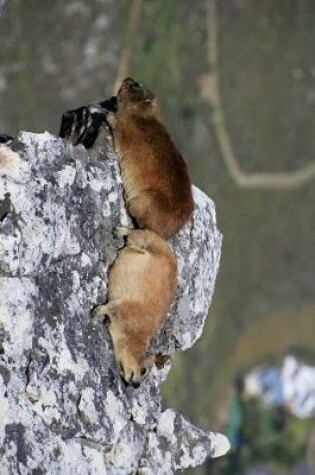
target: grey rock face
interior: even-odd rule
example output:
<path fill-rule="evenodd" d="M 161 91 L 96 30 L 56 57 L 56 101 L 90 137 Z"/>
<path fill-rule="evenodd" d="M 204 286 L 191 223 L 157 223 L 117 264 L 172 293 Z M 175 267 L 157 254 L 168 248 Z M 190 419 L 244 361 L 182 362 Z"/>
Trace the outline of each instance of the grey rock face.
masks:
<path fill-rule="evenodd" d="M 116 369 L 110 337 L 103 322 L 92 320 L 90 311 L 95 305 L 106 301 L 108 271 L 123 241 L 113 233 L 118 225 L 131 225 L 125 206 L 118 165 L 110 139 L 104 129 L 95 147 L 87 152 L 82 146 L 75 147 L 47 133 L 41 134 L 21 133 L 11 149 L 0 146 L 0 459 L 1 475 L 26 474 L 172 474 L 176 470 L 199 464 L 208 456 L 217 456 L 226 452 L 229 445 L 225 437 L 219 434 L 202 432 L 172 410 L 162 411 L 159 385 L 168 375 L 170 364 L 160 370 L 155 368 L 139 389 L 124 388 Z M 200 190 L 194 189 L 196 207 L 194 216 L 171 244 L 177 256 L 179 269 L 177 297 L 163 327 L 152 344 L 156 352 L 168 354 L 191 347 L 201 333 L 213 292 L 220 256 L 221 237 L 216 227 L 214 204 Z"/>

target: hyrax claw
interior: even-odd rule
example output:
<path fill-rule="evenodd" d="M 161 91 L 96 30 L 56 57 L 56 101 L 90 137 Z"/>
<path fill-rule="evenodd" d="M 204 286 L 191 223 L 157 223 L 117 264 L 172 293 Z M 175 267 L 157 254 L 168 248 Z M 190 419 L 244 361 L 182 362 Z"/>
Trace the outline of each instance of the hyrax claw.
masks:
<path fill-rule="evenodd" d="M 101 306 L 96 306 L 92 311 L 92 317 L 95 318 L 101 317 L 106 315 L 106 311 L 104 311 L 104 308 L 107 306 L 105 305 L 99 305 Z"/>

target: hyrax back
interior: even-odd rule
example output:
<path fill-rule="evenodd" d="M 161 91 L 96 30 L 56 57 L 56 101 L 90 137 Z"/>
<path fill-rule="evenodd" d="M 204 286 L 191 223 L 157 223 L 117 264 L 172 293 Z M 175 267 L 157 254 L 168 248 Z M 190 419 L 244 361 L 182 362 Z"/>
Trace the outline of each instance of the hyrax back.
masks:
<path fill-rule="evenodd" d="M 163 322 L 175 295 L 176 288 L 177 268 L 176 259 L 167 242 L 154 232 L 147 230 L 133 230 L 126 228 L 119 228 L 127 237 L 127 245 L 119 253 L 109 273 L 108 298 L 108 303 L 96 308 L 96 315 L 108 315 L 110 319 L 109 329 L 113 341 L 117 363 L 123 380 L 127 383 L 137 387 L 148 373 L 153 363 L 153 359 L 148 356 L 147 351 L 153 335 L 157 332 Z"/>
<path fill-rule="evenodd" d="M 127 77 L 123 82 L 118 92 L 118 114 L 108 116 L 108 121 L 112 128 L 115 147 L 119 157 L 123 183 L 126 193 L 128 210 L 141 228 L 150 229 L 166 239 L 173 237 L 180 228 L 187 222 L 194 208 L 192 195 L 191 182 L 185 161 L 174 145 L 168 133 L 159 120 L 156 98 L 150 90 Z"/>

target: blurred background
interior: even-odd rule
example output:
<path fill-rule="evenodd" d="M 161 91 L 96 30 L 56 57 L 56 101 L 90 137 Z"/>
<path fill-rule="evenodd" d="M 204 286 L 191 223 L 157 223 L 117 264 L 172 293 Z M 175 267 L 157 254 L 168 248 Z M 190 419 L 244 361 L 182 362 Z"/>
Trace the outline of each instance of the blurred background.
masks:
<path fill-rule="evenodd" d="M 151 87 L 158 97 L 163 121 L 188 162 L 194 183 L 215 200 L 219 228 L 224 235 L 220 269 L 214 298 L 202 337 L 190 351 L 175 356 L 170 376 L 163 387 L 165 404 L 180 408 L 195 423 L 206 429 L 221 430 L 230 436 L 233 446 L 230 456 L 186 472 L 191 474 L 308 475 L 315 473 L 315 271 L 315 155 L 315 2 L 311 0 L 167 0 L 57 0 L 50 2 L 35 0 L 0 0 L 0 131 L 14 136 L 19 130 L 57 133 L 64 110 L 103 99 L 112 94 L 122 78 L 128 74 Z"/>

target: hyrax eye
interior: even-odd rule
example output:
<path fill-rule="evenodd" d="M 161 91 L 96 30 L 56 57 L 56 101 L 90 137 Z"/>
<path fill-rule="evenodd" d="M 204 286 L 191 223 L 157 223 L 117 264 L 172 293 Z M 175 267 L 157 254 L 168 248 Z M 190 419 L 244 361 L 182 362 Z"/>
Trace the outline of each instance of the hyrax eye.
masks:
<path fill-rule="evenodd" d="M 135 92 L 142 92 L 142 88 L 140 83 L 133 83 L 132 86 L 132 90 Z"/>

